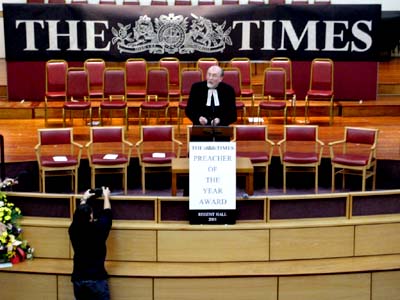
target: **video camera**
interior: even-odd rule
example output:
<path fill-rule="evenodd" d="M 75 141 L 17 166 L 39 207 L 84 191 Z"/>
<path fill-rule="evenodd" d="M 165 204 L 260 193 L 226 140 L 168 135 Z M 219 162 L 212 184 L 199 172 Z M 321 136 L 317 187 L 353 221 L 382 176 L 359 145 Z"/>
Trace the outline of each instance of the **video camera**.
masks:
<path fill-rule="evenodd" d="M 90 189 L 90 193 L 95 195 L 93 196 L 92 197 L 98 198 L 102 196 L 103 194 L 103 189 L 101 188 L 96 188 L 94 189 Z"/>

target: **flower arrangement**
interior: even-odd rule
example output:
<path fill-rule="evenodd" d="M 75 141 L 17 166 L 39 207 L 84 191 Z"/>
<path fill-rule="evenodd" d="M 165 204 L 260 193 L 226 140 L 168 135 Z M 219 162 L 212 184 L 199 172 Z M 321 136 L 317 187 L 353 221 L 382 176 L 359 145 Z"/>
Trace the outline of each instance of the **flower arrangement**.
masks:
<path fill-rule="evenodd" d="M 0 262 L 10 262 L 14 264 L 27 259 L 31 259 L 33 256 L 33 248 L 30 247 L 27 241 L 23 240 L 21 236 L 22 230 L 17 222 L 20 217 L 22 217 L 21 210 L 12 203 L 7 201 L 6 194 L 0 191 Z"/>

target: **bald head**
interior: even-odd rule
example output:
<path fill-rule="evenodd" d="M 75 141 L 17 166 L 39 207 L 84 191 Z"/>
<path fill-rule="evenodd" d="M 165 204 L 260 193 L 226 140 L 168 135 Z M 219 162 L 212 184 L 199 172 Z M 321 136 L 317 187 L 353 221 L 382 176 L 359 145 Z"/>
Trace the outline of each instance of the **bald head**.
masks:
<path fill-rule="evenodd" d="M 223 78 L 223 70 L 221 67 L 217 66 L 211 66 L 207 71 L 207 77 L 206 75 L 207 80 L 207 84 L 208 88 L 216 88 Z"/>

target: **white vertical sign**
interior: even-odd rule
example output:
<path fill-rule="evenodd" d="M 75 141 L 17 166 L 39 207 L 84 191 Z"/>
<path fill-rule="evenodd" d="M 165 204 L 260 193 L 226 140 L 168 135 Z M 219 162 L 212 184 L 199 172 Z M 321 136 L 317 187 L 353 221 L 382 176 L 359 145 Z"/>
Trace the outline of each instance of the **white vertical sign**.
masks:
<path fill-rule="evenodd" d="M 190 156 L 189 161 L 189 192 L 190 190 L 189 207 L 190 210 L 232 210 L 236 209 L 236 142 L 191 142 L 189 146 L 189 152 Z"/>

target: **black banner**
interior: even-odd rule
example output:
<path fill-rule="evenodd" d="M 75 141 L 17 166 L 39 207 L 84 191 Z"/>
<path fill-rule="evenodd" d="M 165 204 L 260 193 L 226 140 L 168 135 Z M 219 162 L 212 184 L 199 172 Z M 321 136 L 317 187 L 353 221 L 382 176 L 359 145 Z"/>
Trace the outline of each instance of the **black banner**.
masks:
<path fill-rule="evenodd" d="M 184 61 L 194 61 L 201 57 L 214 57 L 221 61 L 229 60 L 233 57 L 247 57 L 253 60 L 266 60 L 275 56 L 285 56 L 297 60 L 310 60 L 316 57 L 328 57 L 335 60 L 372 61 L 378 60 L 378 34 L 381 11 L 381 5 L 310 5 L 306 6 L 288 5 L 163 6 L 159 7 L 153 6 L 89 5 L 3 4 L 6 56 L 6 61 L 45 61 L 49 59 L 62 58 L 71 61 L 82 61 L 91 57 L 100 57 L 110 61 L 124 61 L 130 57 L 142 57 L 150 61 L 156 61 L 165 56 L 175 56 Z"/>

